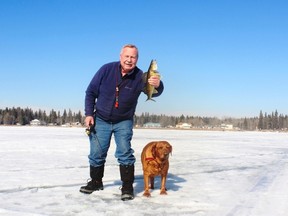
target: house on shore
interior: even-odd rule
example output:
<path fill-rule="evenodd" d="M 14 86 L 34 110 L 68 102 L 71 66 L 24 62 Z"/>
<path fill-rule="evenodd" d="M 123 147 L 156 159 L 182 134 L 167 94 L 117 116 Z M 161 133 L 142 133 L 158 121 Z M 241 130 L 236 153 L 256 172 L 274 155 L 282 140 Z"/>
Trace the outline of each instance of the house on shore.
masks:
<path fill-rule="evenodd" d="M 39 119 L 34 119 L 30 121 L 30 125 L 33 126 L 39 126 L 46 125 L 46 122 L 38 120 Z"/>
<path fill-rule="evenodd" d="M 150 122 L 143 124 L 143 128 L 161 128 L 161 124 L 159 123 Z"/>
<path fill-rule="evenodd" d="M 178 123 L 176 126 L 176 128 L 183 129 L 191 129 L 192 127 L 193 126 L 189 123 Z"/>

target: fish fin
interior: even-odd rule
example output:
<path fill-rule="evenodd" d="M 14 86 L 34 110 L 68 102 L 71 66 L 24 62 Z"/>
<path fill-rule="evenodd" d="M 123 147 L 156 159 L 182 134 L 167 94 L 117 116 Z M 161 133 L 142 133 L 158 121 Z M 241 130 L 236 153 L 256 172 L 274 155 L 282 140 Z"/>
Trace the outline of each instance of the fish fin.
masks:
<path fill-rule="evenodd" d="M 151 98 L 147 98 L 146 101 L 150 100 L 156 102 L 155 100 Z"/>
<path fill-rule="evenodd" d="M 148 72 L 144 72 L 146 73 L 143 73 L 142 78 L 142 82 L 146 83 L 147 82 Z"/>
<path fill-rule="evenodd" d="M 145 86 L 142 90 L 144 94 L 148 95 L 147 88 Z"/>

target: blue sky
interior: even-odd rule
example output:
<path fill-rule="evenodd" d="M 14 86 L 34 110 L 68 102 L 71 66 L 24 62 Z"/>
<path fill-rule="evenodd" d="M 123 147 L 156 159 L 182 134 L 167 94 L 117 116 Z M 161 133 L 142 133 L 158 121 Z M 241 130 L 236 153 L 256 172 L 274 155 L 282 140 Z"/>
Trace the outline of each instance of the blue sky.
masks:
<path fill-rule="evenodd" d="M 76 112 L 84 110 L 84 100 L 86 88 L 94 74 L 104 63 L 119 60 L 119 53 L 122 46 L 127 43 L 132 43 L 138 46 L 140 54 L 138 65 L 143 71 L 147 70 L 151 59 L 156 59 L 165 87 L 164 93 L 154 101 L 146 101 L 146 95 L 140 96 L 136 114 L 147 112 L 154 114 L 229 117 L 251 117 L 258 116 L 260 111 L 270 113 L 276 110 L 281 114 L 288 114 L 287 86 L 288 74 L 288 22 L 288 1 L 273 0 L 193 0 L 189 1 L 179 0 L 144 0 L 134 1 L 120 0 L 0 0 L 0 90 L 0 108 L 11 107 L 27 107 L 35 109 L 63 111 L 65 109 L 71 109 Z"/>

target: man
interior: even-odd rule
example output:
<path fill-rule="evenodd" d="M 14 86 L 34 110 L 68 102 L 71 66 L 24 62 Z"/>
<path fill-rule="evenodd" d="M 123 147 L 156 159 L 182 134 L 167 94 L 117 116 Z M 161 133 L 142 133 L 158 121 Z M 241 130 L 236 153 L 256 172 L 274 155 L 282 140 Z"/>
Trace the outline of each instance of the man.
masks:
<path fill-rule="evenodd" d="M 133 119 L 138 99 L 145 86 L 145 84 L 142 79 L 143 72 L 136 66 L 139 56 L 137 46 L 129 44 L 123 47 L 120 53 L 120 61 L 108 63 L 102 66 L 93 77 L 86 91 L 85 104 L 85 125 L 89 127 L 91 132 L 89 136 L 90 144 L 90 153 L 88 157 L 90 166 L 90 175 L 91 179 L 86 186 L 80 187 L 80 192 L 89 194 L 95 191 L 104 189 L 102 179 L 104 175 L 104 168 L 112 134 L 114 135 L 116 146 L 115 156 L 119 163 L 121 182 L 122 180 L 121 198 L 123 201 L 128 200 L 132 200 L 134 197 L 133 185 L 134 179 L 134 164 L 135 162 L 134 151 L 131 147 L 131 141 L 133 133 Z M 158 92 L 151 96 L 155 97 L 162 94 L 164 87 L 158 76 L 153 76 L 148 80 L 149 84 L 155 87 Z"/>

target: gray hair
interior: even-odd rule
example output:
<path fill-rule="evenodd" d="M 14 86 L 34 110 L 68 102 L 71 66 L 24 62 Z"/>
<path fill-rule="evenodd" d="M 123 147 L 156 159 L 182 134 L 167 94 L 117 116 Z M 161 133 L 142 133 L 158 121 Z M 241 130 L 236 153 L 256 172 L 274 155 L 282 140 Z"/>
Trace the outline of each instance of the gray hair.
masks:
<path fill-rule="evenodd" d="M 137 51 L 137 58 L 139 56 L 139 52 L 137 47 L 135 46 L 137 45 L 129 44 L 125 44 L 122 48 L 120 54 L 122 54 L 123 50 L 123 49 L 128 47 L 129 48 L 135 48 Z"/>

